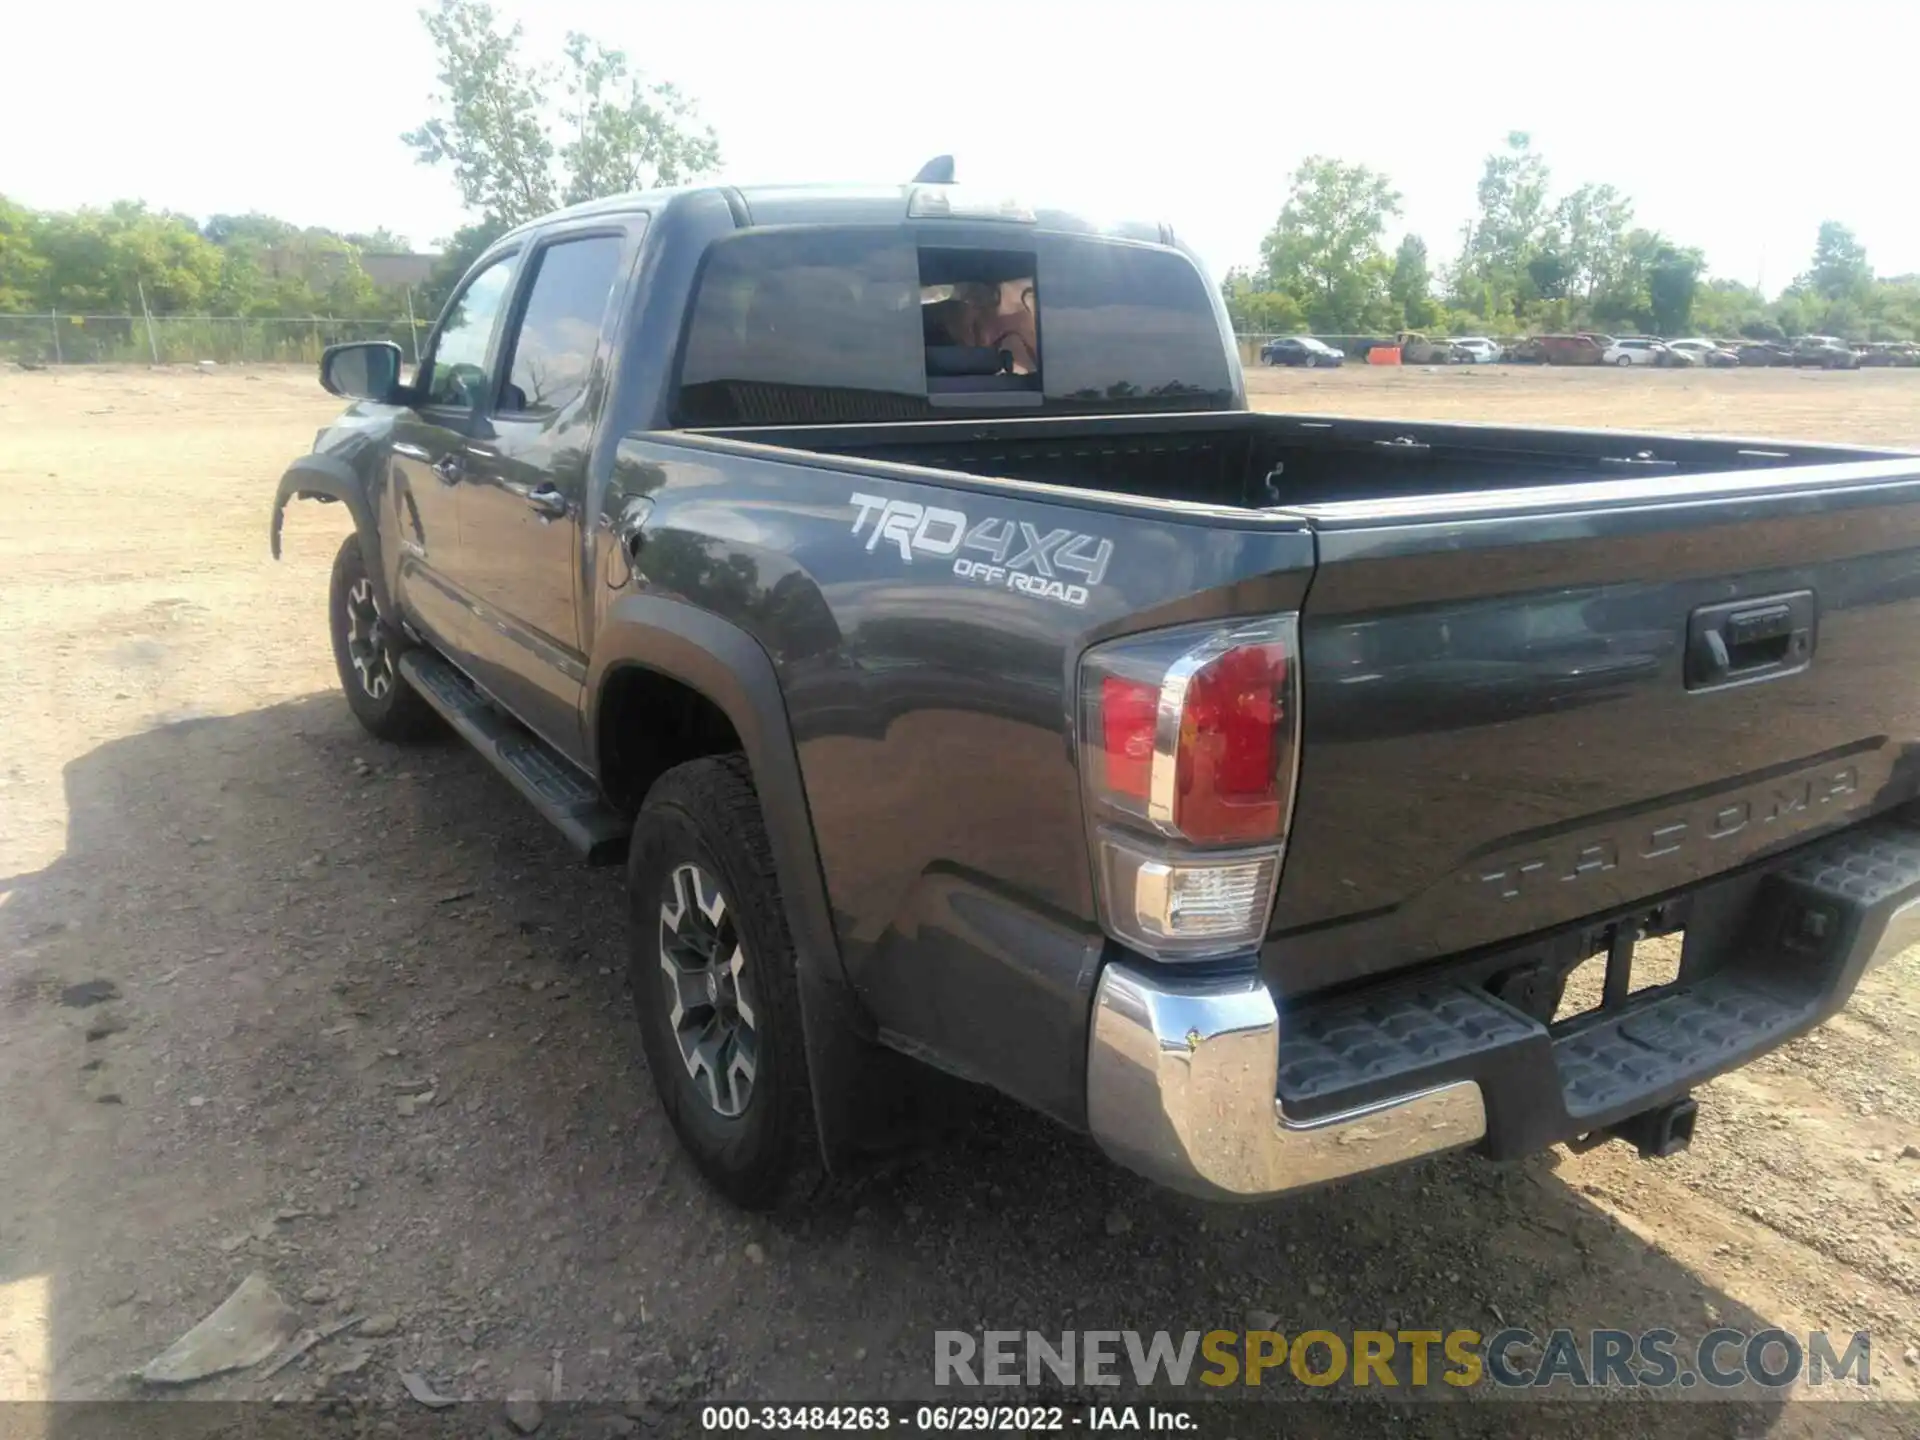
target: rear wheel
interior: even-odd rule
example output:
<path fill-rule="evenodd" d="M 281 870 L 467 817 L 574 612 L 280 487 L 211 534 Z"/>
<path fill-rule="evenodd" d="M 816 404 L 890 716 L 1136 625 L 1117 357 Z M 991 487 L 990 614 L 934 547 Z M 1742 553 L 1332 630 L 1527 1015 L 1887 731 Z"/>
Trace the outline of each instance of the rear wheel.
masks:
<path fill-rule="evenodd" d="M 1615 365 L 1623 367 L 1629 367 L 1634 363 L 1631 356 L 1624 354 L 1616 358 Z"/>
<path fill-rule="evenodd" d="M 670 1123 L 704 1177 L 729 1199 L 752 1210 L 773 1208 L 803 1192 L 819 1170 L 798 1001 L 794 951 L 774 873 L 769 842 L 744 756 L 733 755 L 693 761 L 669 771 L 653 786 L 637 819 L 629 857 L 630 981 L 648 1067 Z"/>
<path fill-rule="evenodd" d="M 436 736 L 443 728 L 438 716 L 399 674 L 398 661 L 408 647 L 404 637 L 381 611 L 367 569 L 358 534 L 346 536 L 334 562 L 330 586 L 329 623 L 338 672 L 348 706 L 366 731 L 383 740 L 405 742 Z"/>

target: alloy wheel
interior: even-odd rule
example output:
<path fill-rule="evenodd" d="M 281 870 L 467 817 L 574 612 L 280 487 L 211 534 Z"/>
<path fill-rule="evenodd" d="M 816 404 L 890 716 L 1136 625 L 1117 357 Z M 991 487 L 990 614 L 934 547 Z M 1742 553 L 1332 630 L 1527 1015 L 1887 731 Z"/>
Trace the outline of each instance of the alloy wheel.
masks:
<path fill-rule="evenodd" d="M 684 863 L 674 868 L 660 909 L 659 961 L 670 1007 L 669 1022 L 688 1074 L 716 1114 L 731 1119 L 743 1114 L 751 1099 L 757 1064 L 758 1038 L 747 973 L 747 956 L 726 896 L 716 881 L 697 864 Z"/>
<path fill-rule="evenodd" d="M 346 636 L 348 653 L 362 689 L 371 699 L 383 699 L 392 689 L 395 677 L 392 657 L 368 578 L 363 576 L 346 592 Z"/>

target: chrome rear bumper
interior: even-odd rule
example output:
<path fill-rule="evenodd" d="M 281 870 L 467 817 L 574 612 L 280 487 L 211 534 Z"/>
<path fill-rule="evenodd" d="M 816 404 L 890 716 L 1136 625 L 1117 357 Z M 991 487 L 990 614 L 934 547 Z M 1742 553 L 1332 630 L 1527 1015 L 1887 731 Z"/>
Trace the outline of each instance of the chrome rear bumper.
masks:
<path fill-rule="evenodd" d="M 1474 1143 L 1486 1133 L 1486 1110 L 1478 1083 L 1459 1080 L 1301 1124 L 1289 1122 L 1278 1100 L 1279 1015 L 1269 992 L 1256 976 L 1158 978 L 1124 963 L 1111 963 L 1102 973 L 1095 1001 L 1088 1069 L 1089 1130 L 1110 1158 L 1162 1184 L 1205 1198 L 1252 1201 Z"/>
<path fill-rule="evenodd" d="M 1555 1028 L 1495 998 L 1472 972 L 1437 971 L 1289 1008 L 1285 1037 L 1273 997 L 1257 974 L 1207 975 L 1131 961 L 1111 961 L 1101 973 L 1094 1001 L 1087 1073 L 1087 1118 L 1092 1135 L 1113 1159 L 1169 1187 L 1211 1199 L 1259 1199 L 1472 1144 L 1494 1158 L 1514 1158 L 1566 1140 L 1602 1133 L 1686 1095 L 1691 1088 L 1807 1031 L 1845 1004 L 1861 974 L 1920 942 L 1920 813 L 1908 812 L 1852 828 L 1796 852 L 1748 893 L 1749 921 L 1721 954 L 1684 979 Z"/>

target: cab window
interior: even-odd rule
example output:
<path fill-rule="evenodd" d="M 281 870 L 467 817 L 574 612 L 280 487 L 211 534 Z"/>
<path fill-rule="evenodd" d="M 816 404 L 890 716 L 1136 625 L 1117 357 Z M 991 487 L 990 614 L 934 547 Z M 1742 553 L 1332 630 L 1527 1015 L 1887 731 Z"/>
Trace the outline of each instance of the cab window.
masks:
<path fill-rule="evenodd" d="M 426 404 L 469 409 L 478 406 L 486 391 L 486 363 L 489 344 L 496 322 L 510 292 L 518 260 L 517 253 L 500 257 L 476 275 L 449 306 L 428 362 Z"/>
<path fill-rule="evenodd" d="M 509 343 L 510 363 L 497 407 L 500 414 L 546 415 L 567 407 L 585 391 L 625 241 L 622 235 L 600 235 L 551 243 L 539 253 L 533 281 L 517 331 Z"/>

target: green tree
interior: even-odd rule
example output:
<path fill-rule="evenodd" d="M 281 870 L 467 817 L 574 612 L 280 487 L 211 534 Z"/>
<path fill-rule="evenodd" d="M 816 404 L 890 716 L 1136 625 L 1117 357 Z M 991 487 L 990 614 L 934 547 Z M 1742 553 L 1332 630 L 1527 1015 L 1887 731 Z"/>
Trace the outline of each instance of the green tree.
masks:
<path fill-rule="evenodd" d="M 547 77 L 543 69 L 523 61 L 523 29 L 518 23 L 501 33 L 493 7 L 478 0 L 440 0 L 437 9 L 420 12 L 440 64 L 434 113 L 420 127 L 401 136 L 423 164 L 449 164 L 465 206 L 484 216 L 514 224 L 554 209 L 557 193 L 552 174 L 553 146 L 540 114 Z"/>
<path fill-rule="evenodd" d="M 1291 295 L 1272 289 L 1264 277 L 1237 267 L 1229 270 L 1221 285 L 1222 297 L 1234 330 L 1240 334 L 1270 335 L 1298 333 L 1306 328 L 1306 316 Z"/>
<path fill-rule="evenodd" d="M 1849 228 L 1835 221 L 1825 221 L 1819 227 L 1816 245 L 1810 269 L 1796 280 L 1795 288 L 1821 296 L 1830 301 L 1862 300 L 1872 285 L 1873 273 L 1864 248 Z"/>
<path fill-rule="evenodd" d="M 1593 303 L 1593 318 L 1603 324 L 1623 325 L 1668 336 L 1682 335 L 1691 328 L 1693 307 L 1705 261 L 1698 249 L 1679 246 L 1658 232 L 1637 228 L 1627 234 L 1620 260 Z"/>
<path fill-rule="evenodd" d="M 1585 184 L 1568 193 L 1554 205 L 1542 244 L 1557 257 L 1565 273 L 1560 295 L 1577 295 L 1590 303 L 1615 280 L 1628 261 L 1627 241 L 1633 214 L 1632 204 L 1611 185 Z"/>
<path fill-rule="evenodd" d="M 484 219 L 459 230 L 441 244 L 441 253 L 418 298 L 418 319 L 427 320 L 436 317 L 451 297 L 460 280 L 482 253 L 511 228 L 507 222 L 497 219 Z"/>
<path fill-rule="evenodd" d="M 559 151 L 569 174 L 564 195 L 568 203 L 667 185 L 713 170 L 719 163 L 718 141 L 710 127 L 697 127 L 697 108 L 670 83 L 650 83 L 632 71 L 626 55 L 576 32 L 566 38 L 568 108 L 563 117 L 574 135 Z"/>
<path fill-rule="evenodd" d="M 356 249 L 363 252 L 379 254 L 410 253 L 413 248 L 409 239 L 382 226 L 370 232 L 350 232 L 341 237 Z"/>
<path fill-rule="evenodd" d="M 204 238 L 221 247 L 244 246 L 259 249 L 268 249 L 284 243 L 300 234 L 299 228 L 289 222 L 257 212 L 251 212 L 241 215 L 215 214 L 200 228 Z"/>
<path fill-rule="evenodd" d="M 1401 241 L 1395 252 L 1387 289 L 1401 326 L 1413 330 L 1433 329 L 1442 322 L 1442 311 L 1434 296 L 1426 244 L 1420 236 L 1408 233 Z"/>
<path fill-rule="evenodd" d="M 1270 287 L 1291 295 L 1316 330 L 1328 333 L 1356 333 L 1391 320 L 1387 286 L 1392 269 L 1379 244 L 1390 219 L 1399 213 L 1400 196 L 1382 173 L 1327 157 L 1311 156 L 1291 176 L 1291 193 L 1277 223 L 1262 244 L 1265 277 Z"/>
<path fill-rule="evenodd" d="M 51 300 L 64 310 L 138 314 L 142 295 L 155 314 L 201 311 L 218 289 L 222 264 L 220 250 L 205 239 L 192 219 L 170 213 L 150 211 L 141 203 L 121 201 L 103 210 L 42 215 L 36 228 L 36 247 L 46 262 L 45 281 Z"/>
<path fill-rule="evenodd" d="M 1748 327 L 1759 325 L 1770 327 L 1766 297 L 1758 289 L 1724 278 L 1710 280 L 1696 290 L 1693 306 L 1693 326 L 1702 334 L 1718 337 L 1728 337 L 1751 334 Z"/>
<path fill-rule="evenodd" d="M 450 166 L 464 203 L 481 221 L 512 225 L 540 216 L 559 204 L 692 177 L 718 166 L 719 150 L 711 130 L 695 130 L 694 106 L 670 85 L 649 82 L 632 70 L 625 54 L 576 33 L 567 37 L 565 70 L 526 59 L 523 29 L 518 23 L 503 31 L 494 9 L 483 0 L 441 0 L 421 15 L 440 60 L 433 113 L 420 127 L 401 136 L 422 163 Z M 565 95 L 563 141 L 549 127 L 547 100 L 558 85 Z"/>
<path fill-rule="evenodd" d="M 1528 132 L 1510 131 L 1504 151 L 1487 156 L 1476 192 L 1476 215 L 1464 229 L 1461 256 L 1454 269 L 1454 303 L 1490 321 L 1505 313 L 1519 314 L 1533 295 L 1527 264 L 1544 245 L 1548 220 L 1547 201 L 1550 173 L 1544 159 L 1532 150 Z"/>
<path fill-rule="evenodd" d="M 1875 280 L 1867 298 L 1868 338 L 1879 340 L 1908 340 L 1920 338 L 1920 275 L 1906 275 Z"/>
<path fill-rule="evenodd" d="M 0 195 L 0 312 L 21 312 L 46 308 L 47 299 L 43 288 L 47 262 L 38 247 L 36 234 L 37 216 Z"/>
<path fill-rule="evenodd" d="M 1649 309 L 1655 333 L 1669 337 L 1683 336 L 1690 330 L 1694 304 L 1701 275 L 1705 267 L 1704 255 L 1697 249 L 1664 242 L 1654 248 L 1647 270 Z"/>

